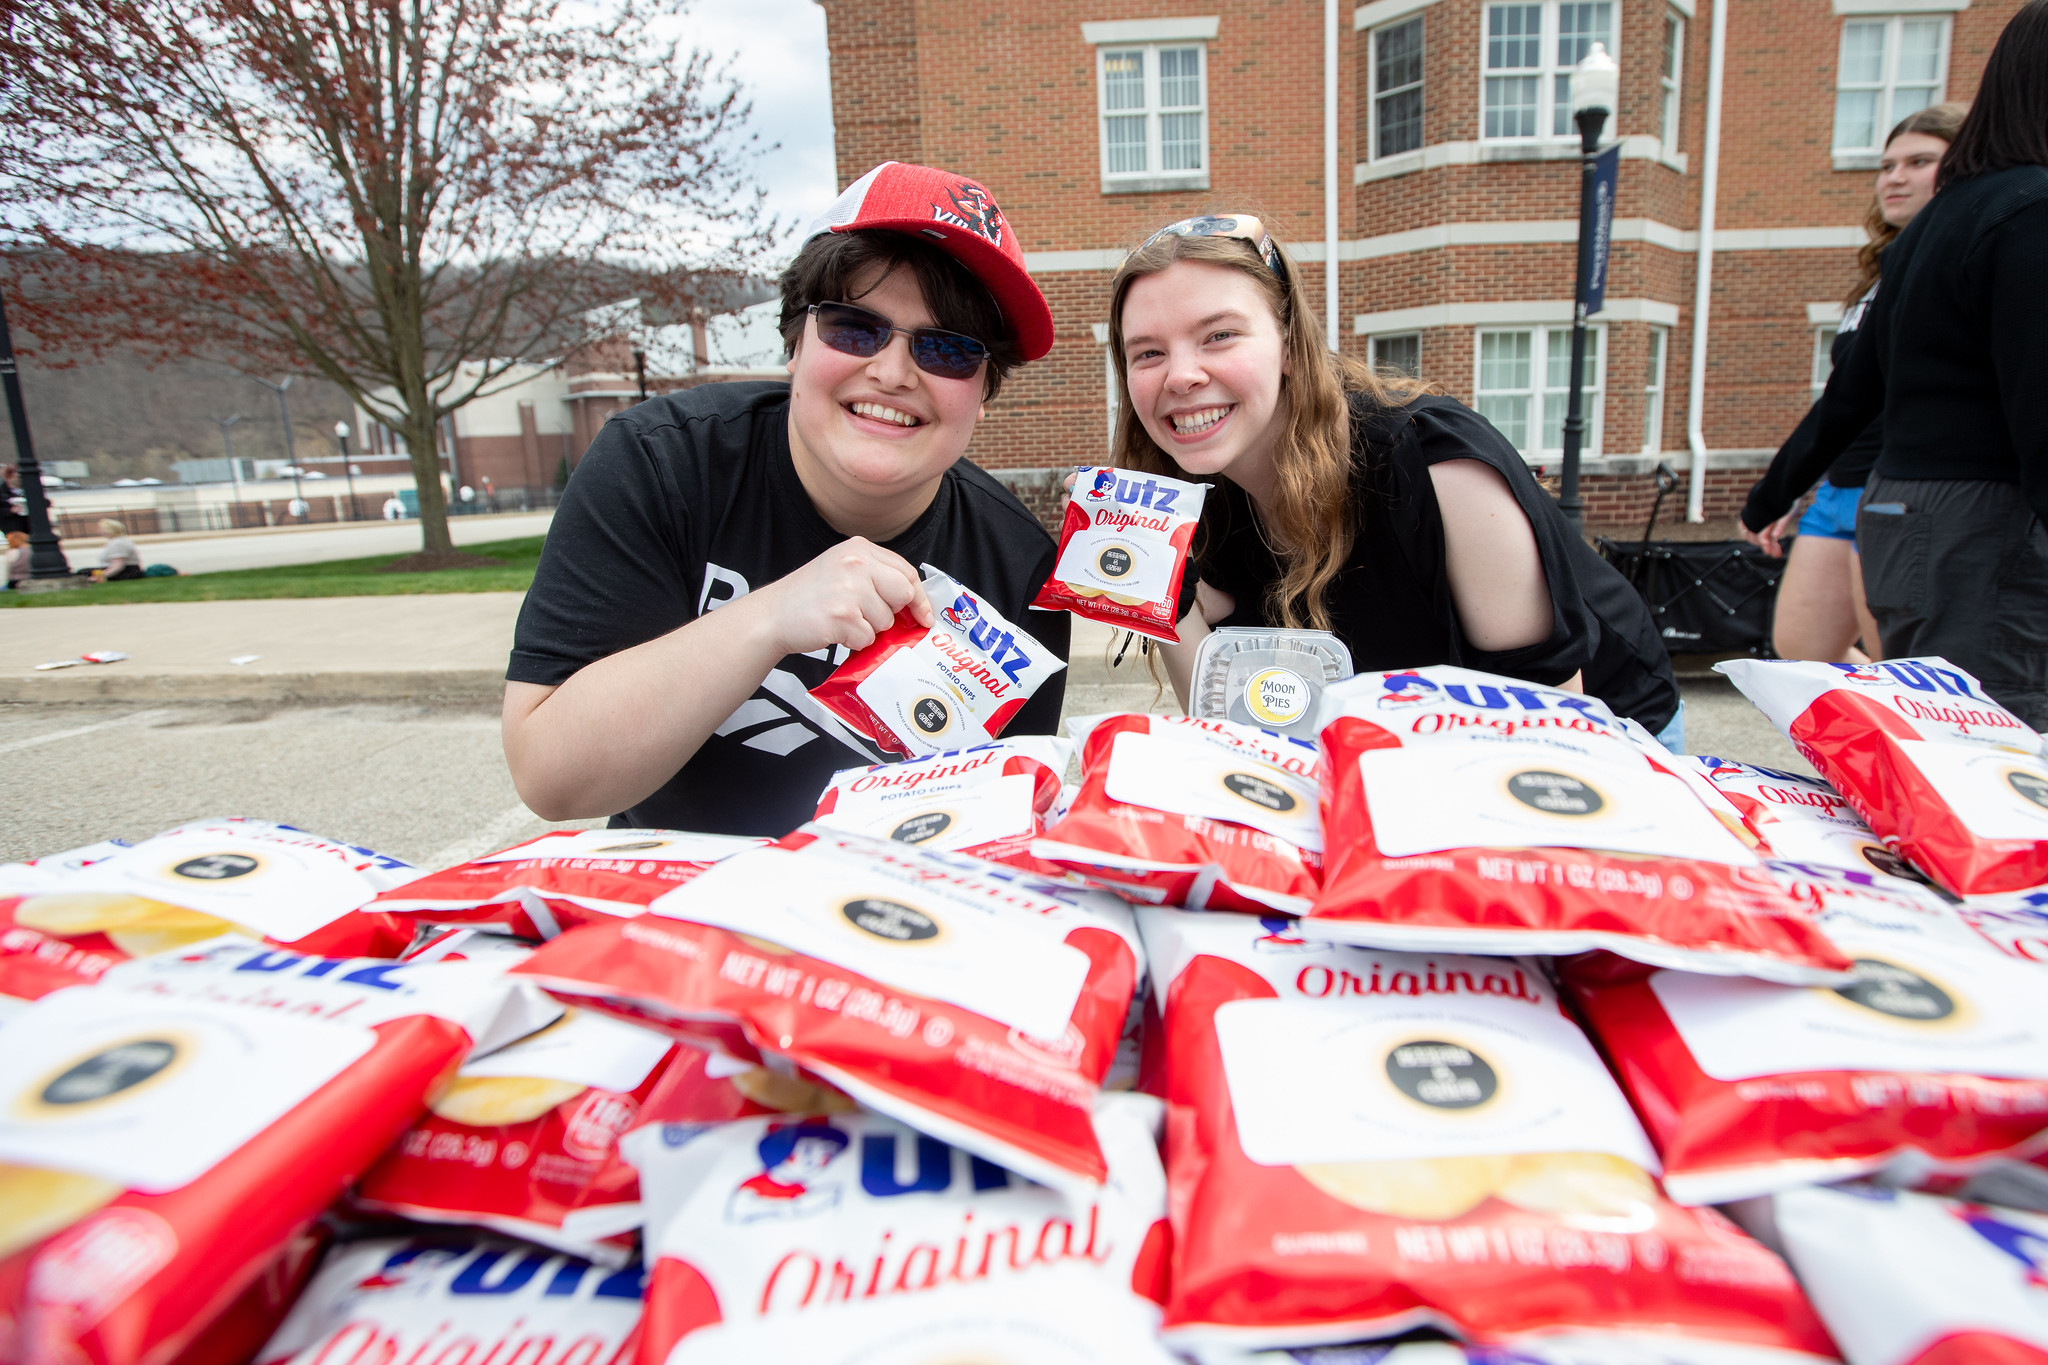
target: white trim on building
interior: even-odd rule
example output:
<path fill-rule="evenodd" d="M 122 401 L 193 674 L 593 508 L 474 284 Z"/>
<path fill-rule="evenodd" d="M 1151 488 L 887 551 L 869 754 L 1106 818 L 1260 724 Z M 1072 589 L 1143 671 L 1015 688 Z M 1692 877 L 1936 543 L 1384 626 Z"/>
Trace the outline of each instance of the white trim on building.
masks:
<path fill-rule="evenodd" d="M 1091 44 L 1135 44 L 1216 39 L 1218 35 L 1220 16 L 1203 16 L 1115 21 L 1088 22 L 1080 25 L 1084 42 Z"/>

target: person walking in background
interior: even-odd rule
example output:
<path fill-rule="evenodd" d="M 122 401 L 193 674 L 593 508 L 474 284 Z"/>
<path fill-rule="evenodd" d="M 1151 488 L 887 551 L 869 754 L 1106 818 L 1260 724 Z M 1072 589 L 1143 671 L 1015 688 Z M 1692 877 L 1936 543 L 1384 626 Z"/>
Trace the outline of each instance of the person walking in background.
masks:
<path fill-rule="evenodd" d="M 1786 554 L 1779 539 L 1798 529 L 1776 598 L 1772 646 L 1782 658 L 1860 663 L 1882 654 L 1879 634 L 1866 606 L 1860 559 L 1855 542 L 1856 516 L 1864 485 L 1882 447 L 1882 422 L 1872 421 L 1829 467 L 1812 460 L 1819 410 L 1815 404 L 1781 448 L 1767 472 L 1750 490 L 1739 528 L 1744 538 L 1775 556 Z M 1933 197 L 1939 163 L 1963 122 L 1966 106 L 1947 103 L 1923 109 L 1901 120 L 1886 139 L 1877 177 L 1876 192 L 1864 225 L 1869 239 L 1858 252 L 1859 277 L 1849 293 L 1831 351 L 1831 366 L 1843 365 L 1878 288 L 1882 255 L 1899 233 Z M 1810 487 L 1816 496 L 1802 517 L 1795 505 Z"/>
<path fill-rule="evenodd" d="M 10 530 L 5 533 L 6 548 L 0 562 L 4 564 L 4 576 L 7 587 L 11 589 L 30 576 L 32 551 L 28 531 Z"/>
<path fill-rule="evenodd" d="M 1883 447 L 1865 492 L 1857 523 L 1867 601 L 1888 657 L 1941 655 L 1975 675 L 1998 701 L 2039 729 L 2048 728 L 2048 424 L 2039 405 L 2048 370 L 2048 0 L 2029 0 L 2006 26 L 1986 63 L 1977 97 L 1938 169 L 1936 197 L 1895 240 L 1884 261 L 1884 285 L 1861 324 L 1863 334 L 1831 377 L 1820 401 L 1813 460 L 1832 462 L 1881 414 Z"/>
<path fill-rule="evenodd" d="M 115 581 L 145 577 L 139 547 L 128 535 L 124 523 L 107 517 L 98 523 L 100 531 L 108 538 L 102 550 L 102 561 L 94 576 L 100 581 Z"/>

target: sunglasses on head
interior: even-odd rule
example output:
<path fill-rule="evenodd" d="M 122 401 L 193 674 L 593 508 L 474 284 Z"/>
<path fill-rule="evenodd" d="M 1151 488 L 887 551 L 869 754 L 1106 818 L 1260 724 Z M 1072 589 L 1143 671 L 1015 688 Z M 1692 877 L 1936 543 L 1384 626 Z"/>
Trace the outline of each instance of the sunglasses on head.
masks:
<path fill-rule="evenodd" d="M 1241 239 L 1251 245 L 1265 264 L 1283 281 L 1287 278 L 1284 262 L 1275 243 L 1258 218 L 1244 214 L 1211 214 L 1183 220 L 1163 227 L 1146 240 L 1141 250 L 1168 236 L 1198 237 L 1203 236 L 1220 236 Z"/>
<path fill-rule="evenodd" d="M 837 352 L 864 358 L 875 356 L 888 346 L 892 335 L 900 332 L 908 338 L 911 356 L 916 367 L 934 376 L 951 379 L 973 379 L 989 355 L 986 344 L 970 336 L 933 327 L 898 328 L 880 314 L 850 303 L 810 304 L 820 341 Z"/>

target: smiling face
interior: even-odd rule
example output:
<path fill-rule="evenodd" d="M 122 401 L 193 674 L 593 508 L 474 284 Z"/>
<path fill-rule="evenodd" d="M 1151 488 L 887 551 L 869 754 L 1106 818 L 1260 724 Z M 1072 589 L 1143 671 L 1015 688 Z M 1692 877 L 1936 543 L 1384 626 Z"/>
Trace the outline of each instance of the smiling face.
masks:
<path fill-rule="evenodd" d="M 816 317 L 810 317 L 788 365 L 792 383 L 789 428 L 792 457 L 800 478 L 826 520 L 840 530 L 882 538 L 915 518 L 929 502 L 944 471 L 963 454 L 982 410 L 983 376 L 949 380 L 920 371 L 911 359 L 908 336 L 894 334 L 881 352 L 867 359 L 833 350 L 818 339 Z M 903 329 L 937 325 L 910 269 L 898 265 L 871 285 L 863 278 L 848 301 L 879 314 Z"/>
<path fill-rule="evenodd" d="M 1222 474 L 1256 493 L 1269 479 L 1271 453 L 1286 416 L 1281 380 L 1288 369 L 1281 327 L 1260 287 L 1243 271 L 1205 261 L 1181 260 L 1132 282 L 1126 292 L 1120 319 L 1132 409 L 1150 438 L 1190 477 Z"/>
<path fill-rule="evenodd" d="M 1876 188 L 1880 210 L 1886 222 L 1894 228 L 1903 228 L 1932 199 L 1939 164 L 1949 145 L 1946 141 L 1925 133 L 1907 132 L 1895 137 L 1885 149 L 1881 158 Z"/>

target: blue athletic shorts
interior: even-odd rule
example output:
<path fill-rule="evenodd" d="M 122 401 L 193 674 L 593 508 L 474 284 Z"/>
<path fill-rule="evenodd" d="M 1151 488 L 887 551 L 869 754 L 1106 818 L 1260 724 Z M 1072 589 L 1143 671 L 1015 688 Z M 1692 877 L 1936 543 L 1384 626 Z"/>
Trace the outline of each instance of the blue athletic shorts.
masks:
<path fill-rule="evenodd" d="M 1863 488 L 1839 488 L 1824 479 L 1817 485 L 1813 502 L 1797 524 L 1798 534 L 1833 538 L 1854 542 L 1857 514 Z"/>

